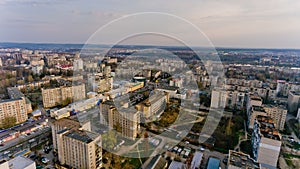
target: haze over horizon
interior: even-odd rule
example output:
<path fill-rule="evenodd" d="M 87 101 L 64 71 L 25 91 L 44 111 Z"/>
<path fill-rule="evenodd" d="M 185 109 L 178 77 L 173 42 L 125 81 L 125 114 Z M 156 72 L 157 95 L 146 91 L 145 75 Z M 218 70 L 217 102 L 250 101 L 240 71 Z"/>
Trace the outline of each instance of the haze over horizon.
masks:
<path fill-rule="evenodd" d="M 42 43 L 70 43 L 81 44 L 86 42 L 93 33 L 106 24 L 115 19 L 139 12 L 158 12 L 167 13 L 181 17 L 192 23 L 202 30 L 215 47 L 261 48 L 300 48 L 300 22 L 299 18 L 300 14 L 300 2 L 295 0 L 276 0 L 265 2 L 256 0 L 248 2 L 235 0 L 223 1 L 214 0 L 192 1 L 188 3 L 177 0 L 160 1 L 156 0 L 150 2 L 145 0 L 138 1 L 104 0 L 99 1 L 93 0 L 88 2 L 80 0 L 45 0 L 41 1 L 31 0 L 1 0 L 0 5 L 1 15 L 0 42 L 19 42 Z M 187 31 L 181 31 L 191 42 L 195 41 L 195 36 Z M 110 44 L 113 42 L 109 38 L 117 38 L 112 36 L 103 40 L 103 44 Z M 142 41 L 138 42 L 132 42 L 130 44 L 139 44 L 143 45 L 148 43 Z M 172 27 L 176 26 L 176 23 L 168 23 L 168 26 Z M 156 45 L 163 45 L 166 43 L 158 41 Z M 157 25 L 162 25 L 165 23 L 157 23 Z"/>

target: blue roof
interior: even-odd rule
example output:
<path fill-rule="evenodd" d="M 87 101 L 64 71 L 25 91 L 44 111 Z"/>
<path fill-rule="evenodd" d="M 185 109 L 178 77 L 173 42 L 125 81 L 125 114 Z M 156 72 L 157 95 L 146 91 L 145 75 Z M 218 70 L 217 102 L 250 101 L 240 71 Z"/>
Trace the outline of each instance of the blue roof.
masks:
<path fill-rule="evenodd" d="M 219 169 L 220 164 L 220 160 L 212 157 L 210 157 L 208 162 L 207 169 Z"/>

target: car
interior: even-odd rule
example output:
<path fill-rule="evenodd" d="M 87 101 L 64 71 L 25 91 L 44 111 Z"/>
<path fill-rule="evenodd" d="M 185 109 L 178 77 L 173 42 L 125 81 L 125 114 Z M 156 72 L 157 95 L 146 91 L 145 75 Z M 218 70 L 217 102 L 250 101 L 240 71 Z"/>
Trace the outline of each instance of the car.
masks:
<path fill-rule="evenodd" d="M 47 164 L 49 161 L 50 160 L 45 157 L 42 157 L 41 162 L 45 164 Z"/>
<path fill-rule="evenodd" d="M 198 149 L 201 151 L 205 151 L 206 150 L 202 147 Z"/>
<path fill-rule="evenodd" d="M 5 155 L 10 153 L 10 151 L 5 151 L 3 154 Z"/>
<path fill-rule="evenodd" d="M 228 158 L 225 158 L 222 160 L 224 164 L 227 164 L 228 160 Z"/>
<path fill-rule="evenodd" d="M 37 159 L 37 156 L 34 154 L 29 157 L 29 158 L 34 160 Z"/>

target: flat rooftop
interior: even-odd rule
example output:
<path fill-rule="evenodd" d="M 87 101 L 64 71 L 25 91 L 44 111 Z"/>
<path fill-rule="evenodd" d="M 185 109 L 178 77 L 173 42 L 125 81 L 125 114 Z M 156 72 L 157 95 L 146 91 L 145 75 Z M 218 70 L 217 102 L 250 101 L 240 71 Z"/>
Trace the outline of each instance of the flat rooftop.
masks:
<path fill-rule="evenodd" d="M 173 86 L 162 85 L 157 87 L 158 89 L 169 90 L 175 91 L 179 89 L 179 87 Z"/>
<path fill-rule="evenodd" d="M 17 156 L 19 157 L 16 157 L 8 161 L 10 168 L 11 169 L 23 169 L 29 166 L 30 165 L 34 164 L 35 166 L 35 162 L 27 158 L 22 156 Z"/>
<path fill-rule="evenodd" d="M 85 143 L 89 143 L 91 142 L 100 135 L 98 135 L 95 133 L 90 132 L 86 131 L 78 130 L 70 130 L 69 132 L 64 135 L 67 137 L 69 137 L 80 141 Z"/>
<path fill-rule="evenodd" d="M 252 108 L 253 111 L 265 112 L 265 109 L 261 106 L 257 106 L 253 105 Z"/>
<path fill-rule="evenodd" d="M 81 127 L 80 123 L 79 121 L 67 118 L 64 118 L 57 120 L 54 122 L 52 123 L 55 125 L 57 125 L 65 127 L 70 129 L 75 128 L 77 129 Z"/>
<path fill-rule="evenodd" d="M 261 97 L 256 95 L 251 95 L 250 98 L 251 100 L 262 101 Z"/>
<path fill-rule="evenodd" d="M 23 93 L 16 87 L 9 87 L 8 89 L 7 87 L 8 94 L 11 99 L 15 99 L 23 97 L 25 97 Z"/>
<path fill-rule="evenodd" d="M 272 119 L 270 117 L 266 116 L 259 116 L 261 115 L 257 116 L 257 118 L 256 118 L 259 123 L 259 126 L 260 132 L 264 137 L 269 138 L 275 140 L 279 140 L 280 142 L 281 138 L 281 137 L 277 129 L 276 129 Z"/>
<path fill-rule="evenodd" d="M 230 150 L 229 152 L 228 165 L 229 166 L 233 166 L 244 169 L 258 169 L 260 168 L 260 164 L 253 159 L 247 154 L 240 152 L 238 152 Z"/>

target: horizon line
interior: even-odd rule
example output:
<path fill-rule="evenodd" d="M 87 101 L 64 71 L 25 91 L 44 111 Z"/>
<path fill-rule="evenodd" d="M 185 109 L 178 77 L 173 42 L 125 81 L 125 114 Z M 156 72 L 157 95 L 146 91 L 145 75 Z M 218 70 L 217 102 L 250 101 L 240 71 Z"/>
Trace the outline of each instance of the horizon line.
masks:
<path fill-rule="evenodd" d="M 282 49 L 291 50 L 300 50 L 300 48 L 285 47 L 281 48 L 273 47 L 242 47 L 224 46 L 190 46 L 192 47 L 186 46 L 176 46 L 164 45 L 160 45 L 148 44 L 150 45 L 144 44 L 120 44 L 115 46 L 144 46 L 163 47 L 185 47 L 192 48 L 190 47 L 199 48 L 206 48 L 225 49 L 251 49 L 270 50 L 278 50 Z M 109 46 L 113 46 L 115 45 L 109 44 L 98 44 L 92 43 L 88 44 L 82 43 L 62 42 L 14 42 L 0 41 L 0 44 L 36 44 L 55 45 L 83 45 L 81 46 L 88 45 L 92 45 Z"/>

